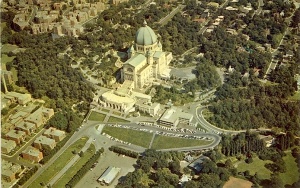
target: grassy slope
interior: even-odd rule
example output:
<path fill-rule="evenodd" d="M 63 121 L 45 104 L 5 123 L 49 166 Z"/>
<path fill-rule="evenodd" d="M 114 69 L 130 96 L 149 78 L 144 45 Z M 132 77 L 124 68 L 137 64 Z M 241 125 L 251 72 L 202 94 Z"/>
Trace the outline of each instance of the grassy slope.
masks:
<path fill-rule="evenodd" d="M 108 122 L 129 122 L 129 121 L 119 118 L 111 116 L 108 120 Z"/>
<path fill-rule="evenodd" d="M 30 188 L 35 188 L 44 187 L 39 183 L 44 183 L 44 185 L 48 185 L 47 184 L 59 171 L 63 169 L 66 164 L 75 156 L 72 152 L 73 150 L 80 151 L 81 149 L 85 144 L 87 140 L 87 138 L 82 138 L 78 140 L 68 148 L 66 149 L 64 153 L 57 158 L 55 162 L 44 171 L 29 187 Z"/>
<path fill-rule="evenodd" d="M 259 178 L 262 179 L 269 179 L 270 177 L 271 172 L 266 168 L 263 166 L 267 163 L 272 163 L 272 161 L 264 161 L 258 158 L 259 157 L 254 157 L 256 158 L 253 158 L 253 163 L 247 164 L 247 163 L 243 161 L 240 164 L 239 163 L 237 168 L 238 172 L 243 172 L 247 170 L 249 170 L 250 174 L 253 175 L 257 172 Z"/>
<path fill-rule="evenodd" d="M 104 121 L 104 120 L 106 116 L 105 114 L 99 113 L 92 111 L 90 115 L 88 120 L 95 121 Z"/>
<path fill-rule="evenodd" d="M 152 134 L 147 132 L 138 131 L 130 129 L 120 128 L 115 127 L 105 126 L 102 132 L 107 134 L 115 138 L 140 146 L 147 148 L 148 148 L 150 142 L 152 138 Z"/>
<path fill-rule="evenodd" d="M 290 152 L 289 152 L 285 154 L 288 154 L 282 159 L 285 161 L 286 169 L 287 169 L 285 173 L 281 173 L 280 176 L 284 184 L 288 184 L 290 185 L 297 181 L 299 179 L 300 175 L 299 171 L 298 170 L 297 165 L 295 161 L 295 159 Z"/>
<path fill-rule="evenodd" d="M 64 174 L 64 176 L 59 179 L 52 187 L 54 188 L 58 188 L 65 187 L 65 186 L 77 172 L 90 158 L 95 152 L 95 147 L 94 145 L 90 145 L 90 146 L 86 152 L 85 152 L 83 157 L 79 158 L 79 159 L 70 169 L 69 167 L 68 173 Z"/>

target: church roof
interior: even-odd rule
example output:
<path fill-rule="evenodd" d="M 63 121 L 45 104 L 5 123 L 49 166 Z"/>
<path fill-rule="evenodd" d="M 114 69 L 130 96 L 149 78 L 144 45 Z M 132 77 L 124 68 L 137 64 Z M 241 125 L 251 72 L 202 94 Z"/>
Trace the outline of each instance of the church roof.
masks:
<path fill-rule="evenodd" d="M 133 65 L 131 66 L 135 67 L 141 63 L 142 62 L 146 60 L 146 57 L 144 55 L 140 54 L 137 54 L 135 55 L 126 62 L 128 64 Z"/>
<path fill-rule="evenodd" d="M 149 25 L 148 27 L 146 22 L 145 21 L 143 27 L 139 28 L 137 32 L 136 33 L 135 42 L 139 45 L 151 45 L 157 42 L 157 37 L 153 30 L 149 27 Z"/>
<path fill-rule="evenodd" d="M 160 51 L 156 51 L 153 56 L 153 57 L 158 58 L 159 58 L 164 54 L 166 53 Z"/>

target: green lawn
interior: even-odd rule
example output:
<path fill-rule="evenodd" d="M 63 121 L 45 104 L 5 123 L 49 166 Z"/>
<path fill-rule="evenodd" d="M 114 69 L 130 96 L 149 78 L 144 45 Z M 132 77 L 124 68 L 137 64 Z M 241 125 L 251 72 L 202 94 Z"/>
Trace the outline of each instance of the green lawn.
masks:
<path fill-rule="evenodd" d="M 288 184 L 290 185 L 297 181 L 298 180 L 300 176 L 295 159 L 290 152 L 289 153 L 285 153 L 288 154 L 282 159 L 285 161 L 286 169 L 287 169 L 285 173 L 281 173 L 280 176 L 284 184 Z"/>
<path fill-rule="evenodd" d="M 47 185 L 47 184 L 58 172 L 62 170 L 69 161 L 75 156 L 72 152 L 73 150 L 80 151 L 87 141 L 87 139 L 88 138 L 84 137 L 78 140 L 68 148 L 65 151 L 65 152 L 60 155 L 53 164 L 46 169 L 29 187 L 30 188 L 36 188 L 45 187 L 40 184 L 43 183 L 45 184 L 43 185 Z"/>
<path fill-rule="evenodd" d="M 6 65 L 5 67 L 6 63 L 13 61 L 13 58 L 14 60 L 15 56 L 10 57 L 5 54 L 1 54 L 1 64 L 2 70 L 6 70 Z"/>
<path fill-rule="evenodd" d="M 107 134 L 113 137 L 130 143 L 133 144 L 147 148 L 149 147 L 150 142 L 152 138 L 152 133 L 151 133 L 140 131 L 129 129 L 115 127 L 105 126 L 102 132 Z"/>
<path fill-rule="evenodd" d="M 95 121 L 102 121 L 103 122 L 106 116 L 105 114 L 94 112 L 96 111 L 92 111 L 90 115 L 88 120 Z"/>
<path fill-rule="evenodd" d="M 102 108 L 101 111 L 108 113 L 110 112 L 110 110 Z"/>
<path fill-rule="evenodd" d="M 108 120 L 108 122 L 126 122 L 124 123 L 128 122 L 130 122 L 124 119 L 119 118 L 111 116 L 110 116 Z"/>
<path fill-rule="evenodd" d="M 156 136 L 152 145 L 152 149 L 161 149 L 176 148 L 185 147 L 198 146 L 210 144 L 213 141 L 202 140 L 188 139 L 184 138 L 172 137 L 157 135 Z"/>
<path fill-rule="evenodd" d="M 17 45 L 5 44 L 3 45 L 2 46 L 2 50 L 1 48 L 2 53 L 5 53 L 10 52 L 14 50 L 19 48 Z"/>
<path fill-rule="evenodd" d="M 121 113 L 116 111 L 114 111 L 113 114 L 119 116 L 121 116 Z"/>
<path fill-rule="evenodd" d="M 271 171 L 264 167 L 265 164 L 268 163 L 273 163 L 273 162 L 268 160 L 264 161 L 258 158 L 259 157 L 254 157 L 252 163 L 248 164 L 244 161 L 241 161 L 237 168 L 238 172 L 243 172 L 247 170 L 249 170 L 250 174 L 253 175 L 257 172 L 259 178 L 262 179 L 269 179 L 270 177 Z"/>
<path fill-rule="evenodd" d="M 80 158 L 79 159 L 70 169 L 69 167 L 68 173 L 65 174 L 51 187 L 56 188 L 60 188 L 65 187 L 65 186 L 77 172 L 90 158 L 95 152 L 95 146 L 92 144 L 84 154 L 84 156 Z"/>

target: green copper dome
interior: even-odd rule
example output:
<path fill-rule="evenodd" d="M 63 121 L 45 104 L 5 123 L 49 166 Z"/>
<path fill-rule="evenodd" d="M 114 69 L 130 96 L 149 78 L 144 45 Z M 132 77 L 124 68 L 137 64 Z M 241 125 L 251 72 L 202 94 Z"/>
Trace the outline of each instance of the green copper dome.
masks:
<path fill-rule="evenodd" d="M 144 22 L 144 26 L 138 29 L 137 34 L 136 32 L 135 42 L 139 45 L 151 45 L 157 42 L 157 37 L 153 30 L 149 27 L 149 25 L 148 27 L 146 22 Z"/>

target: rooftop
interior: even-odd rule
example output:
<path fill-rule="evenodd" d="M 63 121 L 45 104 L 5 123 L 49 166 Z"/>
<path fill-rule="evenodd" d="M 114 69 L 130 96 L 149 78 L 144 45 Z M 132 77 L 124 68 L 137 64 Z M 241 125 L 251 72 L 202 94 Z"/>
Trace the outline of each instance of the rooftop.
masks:
<path fill-rule="evenodd" d="M 2 159 L 1 162 L 1 175 L 10 176 L 13 174 L 14 174 L 21 170 L 21 166 L 19 164 L 15 164 Z"/>
<path fill-rule="evenodd" d="M 98 181 L 108 183 L 106 184 L 110 184 L 118 174 L 120 172 L 121 168 L 118 168 L 110 166 L 111 167 L 108 167 L 98 180 Z"/>
<path fill-rule="evenodd" d="M 133 57 L 126 61 L 126 63 L 132 65 L 134 67 L 138 66 L 141 62 L 146 61 L 146 57 L 144 55 L 140 54 L 135 54 Z"/>
<path fill-rule="evenodd" d="M 26 135 L 24 131 L 16 130 L 12 130 L 10 131 L 5 135 L 12 138 L 19 138 Z"/>
<path fill-rule="evenodd" d="M 37 149 L 31 146 L 29 146 L 22 152 L 24 154 L 28 154 L 29 155 L 38 157 L 39 156 L 41 152 Z"/>
<path fill-rule="evenodd" d="M 1 147 L 5 148 L 14 149 L 12 148 L 16 147 L 16 143 L 14 141 L 10 140 L 8 140 L 1 138 Z"/>
<path fill-rule="evenodd" d="M 193 118 L 193 115 L 188 113 L 182 112 L 183 111 L 179 108 L 173 107 L 171 108 L 166 110 L 162 116 L 161 116 L 160 120 L 163 121 L 169 122 L 173 123 L 177 121 L 177 119 L 182 118 L 190 120 Z"/>
<path fill-rule="evenodd" d="M 34 142 L 35 143 L 49 145 L 55 144 L 55 140 L 52 139 L 42 135 L 37 138 L 36 139 Z"/>
<path fill-rule="evenodd" d="M 49 135 L 60 136 L 65 134 L 65 132 L 52 127 L 51 127 L 44 132 L 45 135 Z"/>

